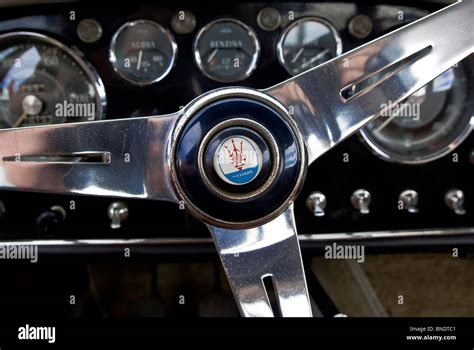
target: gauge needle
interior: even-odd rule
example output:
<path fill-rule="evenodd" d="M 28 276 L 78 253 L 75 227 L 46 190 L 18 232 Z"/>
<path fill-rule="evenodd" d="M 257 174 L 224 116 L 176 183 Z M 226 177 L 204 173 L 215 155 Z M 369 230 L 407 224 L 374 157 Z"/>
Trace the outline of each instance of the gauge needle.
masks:
<path fill-rule="evenodd" d="M 291 61 L 293 63 L 295 63 L 304 50 L 303 46 L 302 48 L 300 48 L 294 57 Z"/>
<path fill-rule="evenodd" d="M 143 53 L 143 50 L 140 50 L 138 55 L 137 70 L 140 70 Z"/>
<path fill-rule="evenodd" d="M 218 50 L 216 49 L 215 48 L 209 57 L 208 56 L 207 62 L 210 63 L 217 53 Z"/>
<path fill-rule="evenodd" d="M 392 115 L 383 123 L 376 129 L 375 128 L 374 133 L 378 133 L 382 130 L 396 117 L 400 114 L 400 109 L 396 112 L 392 113 Z"/>
<path fill-rule="evenodd" d="M 22 114 L 16 121 L 12 126 L 12 128 L 16 128 L 20 126 L 28 115 L 28 113 L 24 112 Z"/>
<path fill-rule="evenodd" d="M 330 51 L 327 49 L 325 49 L 317 55 L 312 58 L 308 61 L 302 64 L 301 67 L 303 69 L 304 69 L 309 66 L 322 57 Z"/>

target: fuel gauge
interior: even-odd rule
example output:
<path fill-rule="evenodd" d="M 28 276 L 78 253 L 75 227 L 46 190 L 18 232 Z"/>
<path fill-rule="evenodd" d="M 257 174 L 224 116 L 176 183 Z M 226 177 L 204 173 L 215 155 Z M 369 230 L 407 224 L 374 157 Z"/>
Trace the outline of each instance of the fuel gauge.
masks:
<path fill-rule="evenodd" d="M 174 64 L 177 53 L 177 45 L 171 33 L 160 25 L 154 22 L 146 20 L 138 20 L 126 23 L 117 31 L 112 39 L 110 50 L 110 60 L 115 70 L 121 77 L 130 82 L 137 85 L 148 85 L 162 80 L 171 70 Z"/>
<path fill-rule="evenodd" d="M 238 20 L 228 18 L 224 18 L 211 22 L 200 30 L 195 39 L 194 44 L 194 57 L 197 65 L 204 75 L 216 81 L 226 83 L 231 83 L 244 80 L 249 77 L 256 68 L 260 50 L 260 45 L 254 30 Z"/>

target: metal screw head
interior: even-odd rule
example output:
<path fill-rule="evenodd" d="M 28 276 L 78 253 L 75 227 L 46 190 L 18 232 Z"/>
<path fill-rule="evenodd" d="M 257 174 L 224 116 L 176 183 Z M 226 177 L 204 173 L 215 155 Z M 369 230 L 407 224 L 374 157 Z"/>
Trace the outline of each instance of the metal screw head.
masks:
<path fill-rule="evenodd" d="M 348 26 L 349 33 L 353 36 L 359 39 L 363 39 L 367 37 L 371 33 L 373 28 L 373 24 L 371 18 L 366 15 L 360 14 L 354 17 L 349 21 Z"/>
<path fill-rule="evenodd" d="M 92 43 L 96 42 L 101 38 L 103 33 L 101 25 L 94 19 L 87 18 L 80 21 L 77 27 L 77 34 L 80 40 L 86 43 Z"/>
<path fill-rule="evenodd" d="M 257 16 L 257 22 L 259 26 L 262 30 L 268 31 L 272 31 L 276 29 L 280 26 L 281 22 L 281 15 L 275 8 L 269 7 L 268 7 L 261 9 Z"/>
<path fill-rule="evenodd" d="M 173 16 L 171 20 L 171 26 L 174 31 L 178 34 L 188 34 L 194 31 L 196 24 L 196 18 L 192 12 L 185 10 L 177 11 Z"/>
<path fill-rule="evenodd" d="M 28 95 L 23 98 L 22 103 L 22 107 L 23 111 L 29 115 L 37 115 L 42 111 L 43 107 L 43 103 L 41 99 L 34 95 Z"/>

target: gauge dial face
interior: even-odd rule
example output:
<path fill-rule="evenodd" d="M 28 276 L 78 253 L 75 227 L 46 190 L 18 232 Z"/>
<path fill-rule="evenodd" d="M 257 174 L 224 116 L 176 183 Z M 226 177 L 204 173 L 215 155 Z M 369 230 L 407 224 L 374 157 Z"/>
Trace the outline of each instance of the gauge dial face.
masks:
<path fill-rule="evenodd" d="M 277 46 L 277 52 L 280 63 L 287 71 L 290 75 L 296 75 L 301 73 L 335 57 L 342 53 L 342 43 L 337 31 L 331 24 L 324 20 L 317 18 L 304 18 L 294 22 L 282 33 Z"/>
<path fill-rule="evenodd" d="M 201 71 L 208 77 L 219 82 L 229 83 L 243 80 L 250 76 L 256 67 L 258 58 L 260 51 L 260 46 L 258 40 L 254 31 L 243 23 L 239 21 L 231 19 L 221 19 L 210 23 L 200 30 L 195 39 L 194 44 L 194 55 L 196 63 Z"/>
<path fill-rule="evenodd" d="M 386 160 L 403 163 L 425 163 L 439 158 L 449 153 L 466 138 L 472 129 L 473 116 L 473 100 L 468 96 L 472 96 L 468 84 L 467 73 L 463 65 L 459 64 L 457 68 L 452 68 L 447 71 L 405 100 L 396 105 L 381 106 L 389 109 L 361 130 L 361 134 L 366 143 L 374 150 L 376 154 Z"/>
<path fill-rule="evenodd" d="M 26 32 L 18 32 L 0 35 L 0 128 L 18 127 L 73 122 L 96 120 L 102 119 L 105 106 L 105 94 L 102 82 L 91 66 L 87 64 L 73 51 L 59 42 L 41 34 Z"/>
<path fill-rule="evenodd" d="M 159 81 L 169 74 L 174 65 L 177 54 L 177 45 L 171 33 L 160 25 L 154 22 L 146 20 L 139 20 L 124 24 L 115 34 L 112 40 L 110 50 L 110 60 L 116 72 L 124 79 L 136 85 L 148 85 Z"/>

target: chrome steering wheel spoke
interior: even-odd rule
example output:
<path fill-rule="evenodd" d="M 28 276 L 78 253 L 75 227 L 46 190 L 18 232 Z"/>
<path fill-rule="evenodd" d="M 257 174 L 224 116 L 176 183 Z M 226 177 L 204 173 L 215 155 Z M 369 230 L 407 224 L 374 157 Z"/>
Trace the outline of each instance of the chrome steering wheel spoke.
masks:
<path fill-rule="evenodd" d="M 474 52 L 474 1 L 466 0 L 447 7 L 310 70 L 263 91 L 281 102 L 295 119 L 306 142 L 309 164 L 330 149 L 379 115 L 391 105 L 395 105 L 421 88 L 466 57 Z"/>
<path fill-rule="evenodd" d="M 208 225 L 212 235 L 240 311 L 243 316 L 250 317 L 273 317 L 274 315 L 263 279 L 267 277 L 272 279 L 275 293 L 280 313 L 283 317 L 312 317 L 311 308 L 295 224 L 293 210 L 293 204 L 285 212 L 272 221 L 259 227 L 239 230 L 225 229 Z"/>
<path fill-rule="evenodd" d="M 170 135 L 178 115 L 178 113 L 164 116 L 77 123 L 0 130 L 0 188 L 57 193 L 67 193 L 134 198 L 145 198 L 177 202 L 173 189 L 169 172 L 170 167 L 167 142 L 171 139 Z"/>

